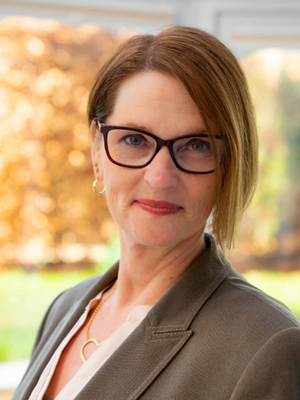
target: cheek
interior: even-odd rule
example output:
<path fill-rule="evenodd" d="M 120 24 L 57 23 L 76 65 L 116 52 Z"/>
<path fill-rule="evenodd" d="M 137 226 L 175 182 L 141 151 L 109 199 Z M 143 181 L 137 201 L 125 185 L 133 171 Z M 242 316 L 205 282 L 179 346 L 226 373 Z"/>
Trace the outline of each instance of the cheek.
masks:
<path fill-rule="evenodd" d="M 104 181 L 106 189 L 106 199 L 108 207 L 111 213 L 114 217 L 118 211 L 126 207 L 126 201 L 129 201 L 127 195 L 131 193 L 130 186 L 130 180 L 126 174 L 126 171 L 123 171 L 123 168 L 111 163 L 107 158 L 103 165 L 103 169 Z"/>
<path fill-rule="evenodd" d="M 210 207 L 212 208 L 214 206 L 216 198 L 216 185 L 214 180 L 212 184 L 208 184 L 206 189 L 207 191 L 207 201 Z"/>
<path fill-rule="evenodd" d="M 202 216 L 208 218 L 215 204 L 216 194 L 216 184 L 215 179 L 207 179 L 207 182 L 203 182 L 203 184 L 199 185 L 198 186 L 199 190 L 198 188 L 196 195 L 195 193 L 195 208 L 197 209 L 197 213 L 200 217 L 201 218 Z"/>

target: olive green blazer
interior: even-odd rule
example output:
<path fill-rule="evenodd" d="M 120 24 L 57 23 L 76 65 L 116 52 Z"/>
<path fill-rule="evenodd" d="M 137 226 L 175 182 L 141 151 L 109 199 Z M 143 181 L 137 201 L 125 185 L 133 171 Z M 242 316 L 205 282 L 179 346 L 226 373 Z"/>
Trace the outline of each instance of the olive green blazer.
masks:
<path fill-rule="evenodd" d="M 300 324 L 298 319 L 283 305 L 251 285 L 232 269 L 216 246 L 212 237 L 206 235 L 207 249 L 151 310 L 142 322 L 97 372 L 75 399 L 82 400 L 111 400 L 156 399 L 185 400 L 195 399 L 208 400 L 300 400 Z M 54 351 L 78 319 L 91 299 L 116 278 L 118 269 L 117 263 L 104 276 L 97 276 L 83 282 L 59 296 L 50 307 L 40 327 L 29 367 L 13 398 L 15 400 L 27 400 Z"/>

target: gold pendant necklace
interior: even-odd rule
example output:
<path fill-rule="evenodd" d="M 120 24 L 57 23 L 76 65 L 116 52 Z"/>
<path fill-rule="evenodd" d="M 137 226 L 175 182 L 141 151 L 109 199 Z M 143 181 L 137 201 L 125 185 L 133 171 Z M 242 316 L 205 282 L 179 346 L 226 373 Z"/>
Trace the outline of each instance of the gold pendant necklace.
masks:
<path fill-rule="evenodd" d="M 103 341 L 99 343 L 96 339 L 92 338 L 89 338 L 89 330 L 92 322 L 96 314 L 102 305 L 111 297 L 115 290 L 117 286 L 117 280 L 113 286 L 112 286 L 109 294 L 104 300 L 100 301 L 100 302 L 93 312 L 87 325 L 86 334 L 86 340 L 83 344 L 80 350 L 80 357 L 85 364 L 86 360 L 86 359 L 83 353 L 83 351 L 86 345 L 91 342 L 95 344 L 97 348 L 101 345 L 102 345 L 104 341 Z"/>

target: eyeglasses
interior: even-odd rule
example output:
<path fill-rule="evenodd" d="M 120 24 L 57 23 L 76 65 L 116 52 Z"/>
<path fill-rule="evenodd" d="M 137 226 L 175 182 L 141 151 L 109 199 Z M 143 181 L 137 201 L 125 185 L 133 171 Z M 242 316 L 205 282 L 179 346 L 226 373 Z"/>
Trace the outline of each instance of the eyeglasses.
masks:
<path fill-rule="evenodd" d="M 99 131 L 103 134 L 106 153 L 110 161 L 115 164 L 123 167 L 132 168 L 142 168 L 150 164 L 162 147 L 166 146 L 176 167 L 185 172 L 196 174 L 208 174 L 213 172 L 219 167 L 223 160 L 225 151 L 225 141 L 223 137 L 218 135 L 214 135 L 214 146 L 210 137 L 205 134 L 198 134 L 181 136 L 168 140 L 164 140 L 146 131 L 134 128 L 102 124 L 99 120 L 95 120 L 98 125 Z M 215 145 L 215 151 L 212 150 Z"/>

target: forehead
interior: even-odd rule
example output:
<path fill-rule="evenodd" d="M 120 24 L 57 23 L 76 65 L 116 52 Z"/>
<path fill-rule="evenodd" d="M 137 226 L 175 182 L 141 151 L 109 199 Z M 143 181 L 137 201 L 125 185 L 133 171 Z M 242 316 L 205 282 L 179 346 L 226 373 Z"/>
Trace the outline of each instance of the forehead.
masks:
<path fill-rule="evenodd" d="M 156 71 L 135 74 L 123 82 L 118 91 L 112 113 L 108 118 L 107 123 L 123 125 L 133 121 L 139 124 L 143 124 L 148 130 L 152 130 L 160 125 L 166 129 L 168 127 L 173 129 L 180 125 L 184 124 L 188 130 L 190 126 L 193 130 L 197 127 L 203 129 L 203 122 L 197 106 L 181 81 L 174 77 L 166 75 Z"/>

